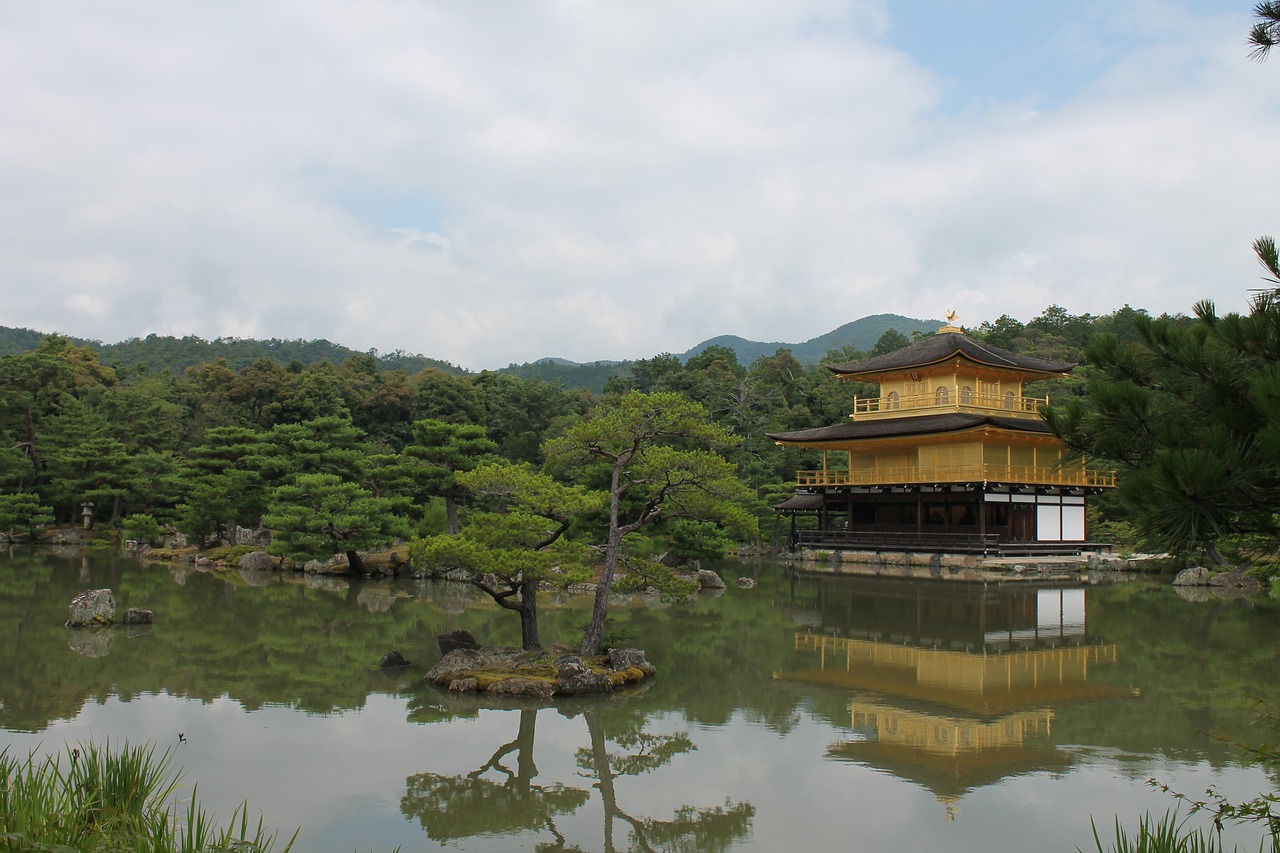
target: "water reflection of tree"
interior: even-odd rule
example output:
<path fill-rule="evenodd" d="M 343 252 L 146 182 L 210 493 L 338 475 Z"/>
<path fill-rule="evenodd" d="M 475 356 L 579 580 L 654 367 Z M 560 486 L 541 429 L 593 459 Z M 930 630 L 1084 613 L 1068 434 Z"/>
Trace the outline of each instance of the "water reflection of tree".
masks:
<path fill-rule="evenodd" d="M 545 828 L 563 842 L 554 820 L 557 815 L 574 812 L 588 801 L 589 792 L 558 783 L 547 785 L 533 784 L 538 772 L 533 758 L 537 709 L 521 709 L 517 739 L 500 746 L 480 768 L 467 774 L 450 776 L 431 773 L 418 774 L 407 779 L 407 792 L 401 802 L 401 810 L 407 816 L 418 820 L 433 840 L 446 841 L 487 833 L 506 834 L 530 829 Z M 517 754 L 514 772 L 503 761 L 513 752 Z M 501 777 L 500 782 L 485 776 L 492 772 Z"/>
<path fill-rule="evenodd" d="M 646 773 L 665 765 L 676 756 L 697 749 L 686 733 L 662 735 L 645 732 L 632 722 L 610 737 L 606 733 L 600 707 L 583 710 L 590 737 L 590 746 L 577 750 L 577 761 L 581 774 L 596 780 L 594 786 L 600 791 L 604 810 L 605 853 L 615 853 L 614 825 L 617 818 L 630 826 L 630 843 L 626 849 L 650 852 L 657 850 L 704 853 L 728 850 L 734 842 L 749 835 L 755 807 L 747 803 L 702 808 L 686 805 L 679 807 L 670 820 L 634 817 L 618 804 L 615 781 L 618 777 Z M 623 751 L 609 752 L 610 740 Z"/>
<path fill-rule="evenodd" d="M 593 787 L 601 793 L 605 853 L 625 851 L 724 851 L 749 834 L 755 807 L 744 803 L 702 808 L 683 804 L 668 821 L 635 815 L 619 804 L 616 779 L 658 770 L 680 755 L 697 749 L 687 733 L 661 734 L 644 731 L 645 713 L 632 711 L 612 713 L 601 703 L 581 702 L 576 710 L 562 709 L 562 713 L 583 715 L 590 742 L 576 753 L 580 776 L 594 780 Z M 590 799 L 588 790 L 559 783 L 538 784 L 534 753 L 537 709 L 521 709 L 517 738 L 500 746 L 484 764 L 470 773 L 447 776 L 427 772 L 409 777 L 400 810 L 407 816 L 418 820 L 433 840 L 445 842 L 483 834 L 512 834 L 524 831 L 548 830 L 554 839 L 535 845 L 543 853 L 571 853 L 582 849 L 570 842 L 556 822 L 557 816 L 574 813 Z M 619 849 L 614 838 L 615 822 L 622 821 L 629 826 L 628 844 Z M 514 752 L 515 768 L 508 766 Z"/>

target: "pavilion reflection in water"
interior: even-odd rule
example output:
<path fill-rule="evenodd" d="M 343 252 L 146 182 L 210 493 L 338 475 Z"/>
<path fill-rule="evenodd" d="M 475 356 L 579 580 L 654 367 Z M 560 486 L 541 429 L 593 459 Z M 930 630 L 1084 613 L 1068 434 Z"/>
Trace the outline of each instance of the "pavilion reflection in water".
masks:
<path fill-rule="evenodd" d="M 852 737 L 829 748 L 829 756 L 876 768 L 927 788 L 946 806 L 948 819 L 955 816 L 957 802 L 969 791 L 1019 774 L 1066 769 L 1073 757 L 1051 744 L 1054 706 L 1085 700 L 1111 700 L 1133 695 L 1130 689 L 1090 680 L 1091 670 L 1117 663 L 1117 647 L 1089 634 L 1087 588 L 1038 588 L 1029 584 L 957 584 L 884 578 L 815 576 L 797 578 L 796 603 L 804 607 L 796 615 L 810 628 L 794 635 L 803 666 L 780 674 L 780 678 L 853 691 L 849 704 Z"/>

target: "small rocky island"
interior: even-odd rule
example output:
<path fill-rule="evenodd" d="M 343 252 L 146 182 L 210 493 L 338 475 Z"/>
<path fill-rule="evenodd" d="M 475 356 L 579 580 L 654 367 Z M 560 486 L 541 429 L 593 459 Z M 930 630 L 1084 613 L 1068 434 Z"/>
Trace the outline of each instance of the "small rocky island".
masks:
<path fill-rule="evenodd" d="M 657 672 L 640 648 L 612 649 L 605 655 L 583 657 L 564 645 L 526 651 L 513 648 L 483 648 L 465 631 L 440 636 L 438 640 L 443 658 L 425 675 L 425 681 L 455 692 L 479 692 L 502 695 L 547 698 L 609 692 L 623 685 L 640 682 Z"/>

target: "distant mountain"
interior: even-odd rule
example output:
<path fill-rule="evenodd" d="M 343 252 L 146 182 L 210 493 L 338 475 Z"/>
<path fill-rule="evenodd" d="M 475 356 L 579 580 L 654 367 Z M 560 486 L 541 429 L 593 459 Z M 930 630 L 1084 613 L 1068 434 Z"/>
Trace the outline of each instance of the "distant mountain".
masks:
<path fill-rule="evenodd" d="M 286 366 L 294 362 L 309 366 L 326 361 L 335 364 L 366 354 L 325 340 L 265 340 L 226 338 L 207 340 L 194 336 L 177 337 L 150 335 L 110 344 L 92 340 L 69 338 L 76 345 L 94 347 L 104 365 L 132 366 L 141 363 L 152 369 L 178 372 L 192 365 L 223 359 L 237 372 L 263 358 Z M 893 328 L 910 338 L 914 332 L 935 332 L 941 321 L 914 319 L 892 314 L 882 314 L 862 318 L 802 343 L 758 342 L 735 336 L 713 337 L 677 356 L 683 362 L 714 345 L 732 348 L 742 366 L 748 366 L 761 356 L 772 356 L 779 348 L 786 348 L 803 364 L 817 364 L 830 350 L 850 346 L 869 351 L 886 331 Z M 583 364 L 551 357 L 524 364 L 512 364 L 495 372 L 560 384 L 567 388 L 601 392 L 609 377 L 628 372 L 632 361 L 598 361 Z M 443 360 L 397 351 L 386 354 L 373 353 L 382 369 L 403 369 L 411 375 L 429 367 L 460 375 L 470 372 Z M 0 355 L 15 354 L 35 348 L 45 333 L 27 329 L 0 326 Z"/>
<path fill-rule="evenodd" d="M 829 351 L 851 345 L 859 350 L 871 350 L 886 331 L 894 329 L 911 339 L 913 333 L 933 333 L 943 324 L 937 320 L 920 320 L 893 314 L 881 314 L 862 318 L 802 343 L 766 342 L 751 341 L 737 336 L 720 336 L 706 340 L 678 356 L 682 363 L 713 346 L 724 346 L 734 351 L 740 364 L 748 366 L 761 356 L 772 356 L 781 348 L 789 349 L 802 364 L 818 364 Z M 546 358 L 538 361 L 519 365 L 513 364 L 496 372 L 515 374 L 524 378 L 535 378 L 560 384 L 567 388 L 581 388 L 600 393 L 610 376 L 627 373 L 632 362 L 599 361 L 583 364 L 557 358 Z"/>
<path fill-rule="evenodd" d="M 937 320 L 920 320 L 893 314 L 880 314 L 862 318 L 843 325 L 832 331 L 802 343 L 760 342 L 752 341 L 735 336 L 721 336 L 707 340 L 680 355 L 681 361 L 686 361 L 711 346 L 724 346 L 734 350 L 740 364 L 747 366 L 761 356 L 772 356 L 780 348 L 788 348 L 797 360 L 805 364 L 816 364 L 831 350 L 851 345 L 859 350 L 870 350 L 887 330 L 895 329 L 910 339 L 914 332 L 933 333 L 943 324 Z"/>

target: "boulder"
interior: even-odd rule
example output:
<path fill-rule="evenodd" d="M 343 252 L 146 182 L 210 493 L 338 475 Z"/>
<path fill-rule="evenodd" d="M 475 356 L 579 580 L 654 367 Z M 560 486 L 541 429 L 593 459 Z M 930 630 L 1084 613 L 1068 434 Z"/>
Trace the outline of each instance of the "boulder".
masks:
<path fill-rule="evenodd" d="M 493 682 L 486 688 L 485 692 L 491 694 L 547 699 L 551 698 L 556 693 L 557 685 L 551 682 L 543 680 L 517 677 L 512 677 Z"/>
<path fill-rule="evenodd" d="M 113 624 L 115 617 L 116 605 L 113 593 L 110 589 L 84 590 L 72 599 L 69 606 L 70 614 L 66 626 L 75 628 L 106 625 Z"/>
<path fill-rule="evenodd" d="M 274 561 L 270 554 L 264 550 L 259 550 L 248 553 L 241 557 L 237 564 L 238 568 L 251 571 L 268 571 L 274 568 Z"/>
<path fill-rule="evenodd" d="M 125 613 L 124 618 L 124 624 L 129 625 L 152 624 L 154 620 L 154 616 L 153 611 L 145 609 L 135 608 L 128 608 Z"/>
<path fill-rule="evenodd" d="M 698 569 L 695 579 L 698 584 L 700 589 L 718 589 L 723 590 L 726 586 L 725 581 L 714 571 L 703 569 Z"/>
<path fill-rule="evenodd" d="M 513 651 L 509 649 L 457 648 L 445 654 L 442 658 L 424 677 L 427 682 L 439 684 L 447 684 L 459 677 L 469 677 L 476 671 L 489 667 L 510 665 Z"/>
<path fill-rule="evenodd" d="M 1209 584 L 1214 587 L 1239 590 L 1247 594 L 1257 593 L 1261 588 L 1261 584 L 1257 579 L 1238 571 L 1218 573 L 1210 579 Z"/>
<path fill-rule="evenodd" d="M 480 650 L 481 646 L 470 632 L 461 629 L 437 636 L 437 644 L 442 657 L 447 656 L 452 652 L 459 649 L 473 651 Z"/>
<path fill-rule="evenodd" d="M 253 545 L 264 546 L 269 544 L 271 540 L 271 534 L 269 530 L 265 529 L 260 529 L 256 530 L 237 526 L 234 533 L 234 540 L 233 545 Z"/>
<path fill-rule="evenodd" d="M 403 668 L 409 666 L 411 662 L 398 650 L 393 650 L 383 655 L 379 663 L 379 667 L 383 669 Z"/>
<path fill-rule="evenodd" d="M 554 695 L 577 695 L 603 693 L 612 691 L 613 685 L 609 677 L 602 673 L 594 672 L 584 667 L 581 673 L 567 674 L 561 673 L 554 687 Z"/>
<path fill-rule="evenodd" d="M 756 581 L 749 577 L 740 577 L 737 581 L 737 586 L 741 589 L 752 589 L 756 587 Z"/>
<path fill-rule="evenodd" d="M 557 676 L 560 678 L 572 677 L 590 671 L 586 664 L 581 657 L 575 654 L 567 654 L 557 657 L 554 662 L 557 670 Z"/>
<path fill-rule="evenodd" d="M 1178 573 L 1173 582 L 1174 586 L 1205 586 L 1209 584 L 1210 580 L 1210 574 L 1207 568 L 1201 567 L 1194 567 L 1185 569 Z"/>
<path fill-rule="evenodd" d="M 653 676 L 656 672 L 654 666 L 648 662 L 644 651 L 636 648 L 609 649 L 608 658 L 612 669 L 619 670 L 634 667 L 644 672 L 646 676 Z"/>

